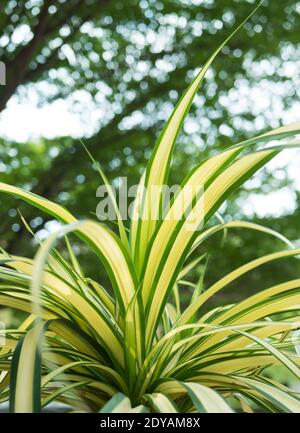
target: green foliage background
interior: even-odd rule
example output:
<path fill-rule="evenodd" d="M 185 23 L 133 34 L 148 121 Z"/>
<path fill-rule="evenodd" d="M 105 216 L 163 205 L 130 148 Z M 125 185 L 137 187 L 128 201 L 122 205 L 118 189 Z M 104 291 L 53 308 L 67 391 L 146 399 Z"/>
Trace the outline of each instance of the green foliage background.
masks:
<path fill-rule="evenodd" d="M 7 85 L 0 88 L 0 111 L 4 110 L 13 98 L 21 103 L 37 93 L 40 106 L 61 98 L 68 100 L 71 108 L 85 123 L 87 132 L 82 138 L 111 181 L 116 181 L 121 176 L 127 176 L 130 184 L 136 183 L 165 120 L 193 75 L 236 24 L 244 18 L 254 6 L 255 1 L 215 0 L 125 0 L 11 1 L 2 0 L 0 10 L 0 58 L 7 66 Z M 186 125 L 178 140 L 172 183 L 176 183 L 187 167 L 238 140 L 283 123 L 282 113 L 299 101 L 299 74 L 290 74 L 286 65 L 299 61 L 300 4 L 297 0 L 267 1 L 217 58 L 193 106 Z M 0 137 L 0 180 L 24 187 L 67 206 L 78 217 L 86 217 L 94 213 L 99 200 L 95 194 L 100 182 L 77 136 L 35 139 L 20 144 Z M 222 244 L 222 235 L 217 235 L 206 245 L 217 266 L 207 268 L 205 284 L 209 284 L 242 263 L 282 247 L 266 235 L 250 232 L 245 236 L 237 230 L 230 232 Z M 231 198 L 222 215 L 226 220 L 239 217 L 262 223 L 281 232 L 295 242 L 299 240 L 299 196 L 295 193 L 295 211 L 278 217 L 270 216 L 263 219 L 256 215 L 244 215 L 242 206 L 249 192 L 268 194 L 287 185 L 295 191 L 288 170 L 272 171 L 265 169 L 259 174 L 259 184 L 250 184 L 236 196 Z M 299 273 L 299 260 L 293 259 L 265 267 L 245 277 L 234 287 L 229 288 L 215 301 L 219 304 L 229 299 L 242 299 L 248 294 L 275 282 L 294 277 Z M 33 255 L 37 247 L 21 223 L 14 200 L 1 196 L 1 217 L 0 234 L 1 246 L 11 253 Z M 244 106 L 244 89 L 262 86 L 270 89 L 267 109 L 261 110 L 250 102 Z M 47 230 L 48 219 L 21 203 L 19 209 L 35 231 Z M 78 253 L 87 272 L 105 281 L 105 274 L 79 244 Z M 23 25 L 24 38 L 17 43 L 13 33 Z M 88 94 L 89 107 L 82 106 L 78 94 Z M 91 128 L 94 109 L 101 109 L 102 113 Z M 18 117 L 14 126 L 18 129 Z"/>

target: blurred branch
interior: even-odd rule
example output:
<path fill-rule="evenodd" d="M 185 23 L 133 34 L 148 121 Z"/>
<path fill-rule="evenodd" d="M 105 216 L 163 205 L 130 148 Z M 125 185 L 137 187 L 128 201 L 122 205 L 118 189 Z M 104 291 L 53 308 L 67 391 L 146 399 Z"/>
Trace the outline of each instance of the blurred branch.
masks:
<path fill-rule="evenodd" d="M 0 98 L 0 112 L 5 108 L 7 102 L 14 93 L 17 87 L 22 83 L 27 71 L 29 64 L 36 49 L 40 43 L 40 41 L 47 29 L 47 25 L 49 14 L 49 7 L 53 2 L 53 0 L 46 0 L 44 3 L 39 15 L 37 25 L 32 30 L 33 36 L 31 40 L 21 49 L 10 63 L 6 64 L 7 74 L 7 83 L 5 87 L 3 87 L 3 91 Z"/>
<path fill-rule="evenodd" d="M 70 4 L 70 2 L 66 3 L 69 6 L 64 10 L 59 10 L 59 20 L 50 19 L 49 11 L 49 7 L 54 4 L 53 0 L 45 0 L 38 17 L 38 22 L 32 30 L 33 36 L 29 42 L 16 53 L 15 57 L 11 60 L 2 58 L 6 65 L 7 75 L 7 84 L 0 89 L 0 112 L 5 108 L 8 101 L 15 92 L 19 85 L 29 81 L 48 68 L 55 60 L 62 44 L 51 54 L 45 63 L 32 70 L 30 68 L 30 62 L 33 60 L 37 50 L 44 44 L 47 37 L 55 33 L 72 18 L 74 13 L 84 6 L 85 13 L 78 17 L 78 22 L 71 26 L 71 34 L 63 40 L 63 44 L 72 37 L 86 21 L 93 17 L 93 10 L 86 7 L 83 3 L 78 0 Z M 110 0 L 102 0 L 98 2 L 98 6 L 107 4 Z"/>

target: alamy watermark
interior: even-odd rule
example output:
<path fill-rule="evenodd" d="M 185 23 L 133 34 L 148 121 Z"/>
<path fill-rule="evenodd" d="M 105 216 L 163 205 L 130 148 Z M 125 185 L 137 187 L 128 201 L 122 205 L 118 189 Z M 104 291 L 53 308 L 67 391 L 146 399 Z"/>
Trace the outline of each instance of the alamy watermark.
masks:
<path fill-rule="evenodd" d="M 6 85 L 6 66 L 4 62 L 0 61 L 0 85 Z"/>
<path fill-rule="evenodd" d="M 5 323 L 0 321 L 0 347 L 1 347 L 5 346 L 6 342 L 5 334 L 5 330 L 6 328 Z"/>
<path fill-rule="evenodd" d="M 103 185 L 97 189 L 96 196 L 101 199 L 98 204 L 96 210 L 97 218 L 102 221 L 116 221 L 119 217 L 123 220 L 136 220 L 140 218 L 144 220 L 155 220 L 162 219 L 170 221 L 184 221 L 186 229 L 192 231 L 199 230 L 203 227 L 204 203 L 203 185 L 192 185 L 188 184 L 183 187 L 176 185 L 171 186 L 165 185 L 153 185 L 147 188 L 138 185 L 128 186 L 127 178 L 123 177 L 119 179 L 119 187 L 117 191 L 112 185 L 107 186 Z"/>

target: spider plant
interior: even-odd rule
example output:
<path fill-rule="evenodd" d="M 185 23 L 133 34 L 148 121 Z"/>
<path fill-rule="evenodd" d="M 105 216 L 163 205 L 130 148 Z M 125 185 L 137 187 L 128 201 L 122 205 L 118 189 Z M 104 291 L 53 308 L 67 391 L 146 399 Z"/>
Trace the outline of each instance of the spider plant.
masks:
<path fill-rule="evenodd" d="M 0 183 L 0 190 L 27 202 L 63 223 L 62 229 L 51 235 L 41 244 L 34 259 L 10 255 L 3 251 L 0 257 L 0 304 L 29 314 L 18 329 L 5 330 L 6 343 L 0 352 L 0 403 L 9 399 L 11 412 L 37 412 L 52 402 L 63 402 L 71 407 L 70 411 L 135 412 L 224 412 L 261 410 L 275 412 L 300 412 L 299 394 L 267 377 L 265 371 L 268 367 L 280 365 L 300 379 L 300 360 L 293 346 L 293 333 L 300 325 L 300 278 L 277 284 L 254 294 L 241 302 L 223 306 L 204 312 L 206 303 L 216 294 L 245 274 L 271 262 L 299 255 L 300 249 L 294 249 L 283 236 L 268 228 L 255 224 L 238 221 L 212 223 L 218 208 L 227 199 L 228 195 L 286 147 L 298 145 L 288 140 L 300 133 L 300 123 L 281 127 L 239 143 L 199 163 L 185 178 L 168 211 L 164 215 L 162 185 L 167 184 L 175 141 L 185 117 L 211 63 L 229 39 L 228 37 L 208 60 L 182 96 L 161 133 L 140 182 L 129 233 L 118 212 L 118 234 L 108 228 L 106 224 L 91 220 L 78 221 L 69 211 L 59 205 L 16 186 Z M 184 306 L 181 300 L 182 282 L 203 257 L 197 258 L 197 248 L 218 231 L 236 229 L 261 231 L 281 239 L 284 245 L 282 250 L 256 259 L 237 268 L 205 290 L 201 281 L 194 285 L 190 303 Z M 97 256 L 107 272 L 112 287 L 105 287 L 85 275 L 68 239 L 69 233 L 75 233 Z M 177 209 L 186 186 L 198 187 L 179 218 L 172 217 L 172 210 Z M 199 199 L 203 204 L 201 211 L 201 229 L 190 230 L 190 216 L 195 216 Z M 59 236 L 63 236 L 67 245 L 68 257 L 61 255 L 54 244 Z M 154 185 L 155 191 L 150 200 L 149 191 Z"/>

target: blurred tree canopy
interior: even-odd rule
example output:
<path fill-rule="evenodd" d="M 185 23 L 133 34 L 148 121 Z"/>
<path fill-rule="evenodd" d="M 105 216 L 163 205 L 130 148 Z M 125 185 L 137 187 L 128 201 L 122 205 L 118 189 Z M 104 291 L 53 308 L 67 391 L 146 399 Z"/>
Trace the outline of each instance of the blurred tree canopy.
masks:
<path fill-rule="evenodd" d="M 86 145 L 101 165 L 111 181 L 117 182 L 119 176 L 127 176 L 130 184 L 136 182 L 149 156 L 156 138 L 177 100 L 199 68 L 236 25 L 248 15 L 257 2 L 234 0 L 30 0 L 26 1 L 2 0 L 0 12 L 0 60 L 6 64 L 7 84 L 0 87 L 0 112 L 15 98 L 21 103 L 34 95 L 41 106 L 62 98 L 69 102 L 71 110 L 78 114 L 86 127 L 82 137 Z M 287 122 L 286 114 L 299 99 L 299 48 L 300 2 L 295 0 L 276 1 L 266 0 L 260 9 L 222 51 L 212 66 L 189 114 L 179 138 L 173 165 L 172 182 L 178 182 L 187 168 L 210 154 L 238 140 Z M 96 189 L 101 183 L 78 138 L 70 136 L 19 143 L 0 139 L 0 177 L 2 181 L 24 187 L 66 206 L 79 217 L 88 217 L 97 207 Z M 234 235 L 229 234 L 224 257 L 218 236 L 210 244 L 218 266 L 207 273 L 209 280 L 258 254 L 272 251 L 277 244 L 265 236 L 250 234 L 244 242 L 237 231 Z M 36 248 L 20 221 L 15 200 L 1 196 L 2 220 L 0 230 L 1 246 L 13 253 L 31 254 Z M 281 171 L 279 178 L 273 171 L 265 169 L 260 177 L 260 186 L 248 184 L 246 193 L 260 191 L 263 181 L 264 193 L 290 184 L 288 173 Z M 298 239 L 299 218 L 294 217 L 297 213 L 283 218 L 267 218 L 266 224 Z M 20 210 L 35 231 L 47 230 L 47 218 L 28 206 L 20 205 Z M 226 216 L 240 217 L 243 213 L 238 205 L 230 201 L 226 209 Z M 285 264 L 284 271 L 291 275 L 298 266 Z M 92 272 L 96 272 L 91 261 L 83 258 Z M 265 276 L 266 280 L 274 274 L 274 266 Z M 285 222 L 292 219 L 294 230 L 289 232 L 290 226 Z M 260 104 L 254 97 L 260 94 Z M 14 126 L 18 129 L 18 117 Z M 243 247 L 245 254 L 239 254 Z"/>

